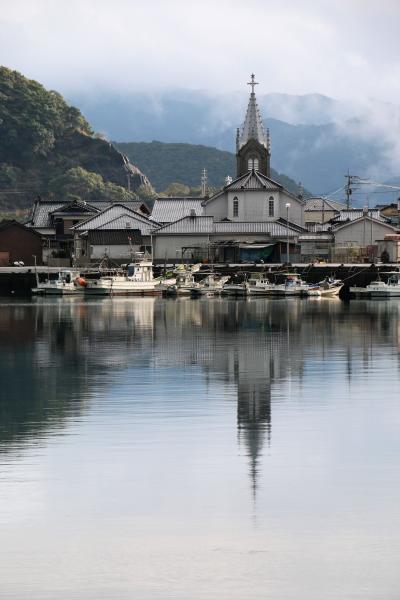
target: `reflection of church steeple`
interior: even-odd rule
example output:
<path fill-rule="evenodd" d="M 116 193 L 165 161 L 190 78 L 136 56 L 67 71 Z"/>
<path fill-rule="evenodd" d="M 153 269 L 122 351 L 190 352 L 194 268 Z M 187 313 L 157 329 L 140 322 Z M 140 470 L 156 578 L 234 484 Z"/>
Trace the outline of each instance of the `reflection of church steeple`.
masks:
<path fill-rule="evenodd" d="M 246 446 L 250 464 L 250 472 L 252 483 L 253 494 L 255 498 L 257 488 L 257 478 L 259 467 L 259 460 L 261 456 L 266 434 L 269 445 L 271 437 L 271 397 L 270 386 L 265 380 L 247 379 L 238 382 L 238 401 L 237 416 L 239 443 L 243 440 Z"/>

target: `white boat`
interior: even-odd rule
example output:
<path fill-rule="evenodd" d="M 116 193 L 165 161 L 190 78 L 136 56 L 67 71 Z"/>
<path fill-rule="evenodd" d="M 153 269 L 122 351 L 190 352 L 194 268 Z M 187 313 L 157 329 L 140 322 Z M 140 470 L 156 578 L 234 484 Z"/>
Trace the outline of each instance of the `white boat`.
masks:
<path fill-rule="evenodd" d="M 45 282 L 39 282 L 38 276 L 36 273 L 36 287 L 31 290 L 34 295 L 50 295 L 54 296 L 75 295 L 83 295 L 84 288 L 79 284 L 80 279 L 79 272 L 70 270 L 61 270 L 58 274 L 57 278 L 53 279 L 48 278 Z"/>
<path fill-rule="evenodd" d="M 103 276 L 96 280 L 86 281 L 84 289 L 86 295 L 90 296 L 93 295 L 112 296 L 119 295 L 123 296 L 132 295 L 162 295 L 162 290 L 158 288 L 160 281 L 153 278 L 152 261 L 144 258 L 139 258 L 136 262 L 132 263 L 127 266 L 127 271 L 123 273 L 119 273 Z"/>
<path fill-rule="evenodd" d="M 224 295 L 237 296 L 249 296 L 249 285 L 248 281 L 243 281 L 245 282 L 234 284 L 235 283 L 229 284 L 225 284 L 222 289 L 221 293 Z"/>
<path fill-rule="evenodd" d="M 316 296 L 333 297 L 339 295 L 340 291 L 344 284 L 342 281 L 327 277 L 327 278 L 317 284 L 309 286 L 308 294 L 306 295 L 312 296 Z"/>
<path fill-rule="evenodd" d="M 191 294 L 194 296 L 199 296 L 203 295 L 212 296 L 221 294 L 224 286 L 229 280 L 231 276 L 224 276 L 222 277 L 216 274 L 212 273 L 203 280 L 194 286 L 191 290 Z"/>
<path fill-rule="evenodd" d="M 280 284 L 275 284 L 271 285 L 270 295 L 277 296 L 291 297 L 294 296 L 304 296 L 308 295 L 309 285 L 302 280 L 296 273 L 287 273 L 284 283 Z"/>
<path fill-rule="evenodd" d="M 361 287 L 351 287 L 350 292 L 356 296 L 379 297 L 387 298 L 390 297 L 400 297 L 400 272 L 397 271 L 392 273 L 387 282 L 387 283 L 383 281 L 379 278 L 363 288 Z"/>
<path fill-rule="evenodd" d="M 259 278 L 251 278 L 248 280 L 249 286 L 248 290 L 250 295 L 268 295 L 275 289 L 275 284 L 271 283 L 269 279 L 264 277 Z"/>
<path fill-rule="evenodd" d="M 188 266 L 181 264 L 174 271 L 175 283 L 166 286 L 164 293 L 170 296 L 190 296 L 193 290 L 198 288 L 200 284 L 195 282 L 194 273 L 199 271 L 201 265 L 199 264 Z"/>

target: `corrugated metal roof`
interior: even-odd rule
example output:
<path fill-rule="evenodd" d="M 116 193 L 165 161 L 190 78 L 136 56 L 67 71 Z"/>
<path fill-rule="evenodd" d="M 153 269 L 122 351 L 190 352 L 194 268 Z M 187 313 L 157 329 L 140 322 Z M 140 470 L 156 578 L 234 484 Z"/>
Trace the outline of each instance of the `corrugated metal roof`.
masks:
<path fill-rule="evenodd" d="M 136 229 L 134 230 L 130 229 L 114 230 L 100 230 L 98 229 L 89 231 L 89 241 L 91 245 L 127 245 L 131 244 L 140 245 L 142 242 L 142 238 L 140 230 Z"/>
<path fill-rule="evenodd" d="M 202 204 L 205 198 L 159 198 L 155 200 L 152 213 L 150 218 L 160 223 L 168 223 L 173 222 L 190 215 L 192 210 L 194 211 L 197 216 L 203 215 L 203 208 Z"/>
<path fill-rule="evenodd" d="M 213 217 L 209 216 L 203 216 L 201 217 L 186 217 L 180 220 L 162 227 L 154 231 L 154 235 L 189 234 L 267 234 L 276 237 L 287 236 L 287 226 L 276 222 L 233 222 L 229 221 L 213 222 Z M 289 226 L 290 235 L 298 235 L 298 230 Z"/>
<path fill-rule="evenodd" d="M 123 222 L 122 228 L 128 221 L 132 224 L 132 229 L 136 228 L 141 230 L 142 234 L 148 235 L 151 229 L 153 229 L 156 224 L 144 216 L 130 209 L 124 204 L 113 204 L 103 211 L 76 225 L 73 229 L 79 232 L 101 228 L 108 229 L 120 229 Z M 108 225 L 108 227 L 103 226 Z"/>
<path fill-rule="evenodd" d="M 37 228 L 43 228 L 52 227 L 51 218 L 51 213 L 70 205 L 70 201 L 59 202 L 61 201 L 54 202 L 50 201 L 38 201 L 33 205 L 32 213 L 28 225 Z M 94 201 L 86 205 L 89 207 L 93 207 L 98 210 L 102 211 L 112 206 L 112 202 Z M 143 202 L 137 201 L 130 201 L 122 204 L 132 210 L 139 210 Z"/>
<path fill-rule="evenodd" d="M 338 211 L 346 209 L 346 204 L 319 197 L 309 198 L 306 200 L 305 211 L 311 211 L 315 210 L 319 211 L 332 209 L 330 210 Z"/>

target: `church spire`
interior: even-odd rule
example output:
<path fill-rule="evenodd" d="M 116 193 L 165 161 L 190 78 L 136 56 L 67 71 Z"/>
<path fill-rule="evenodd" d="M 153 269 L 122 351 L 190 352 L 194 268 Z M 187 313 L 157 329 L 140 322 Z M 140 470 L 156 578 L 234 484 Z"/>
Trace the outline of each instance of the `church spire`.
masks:
<path fill-rule="evenodd" d="M 260 111 L 256 101 L 255 86 L 259 84 L 255 80 L 255 76 L 252 72 L 251 81 L 247 83 L 251 88 L 250 97 L 244 123 L 241 129 L 237 130 L 236 143 L 237 178 L 251 170 L 257 171 L 270 178 L 270 140 L 269 131 L 265 131 Z"/>
<path fill-rule="evenodd" d="M 251 75 L 251 81 L 247 83 L 251 88 L 249 102 L 244 123 L 241 130 L 239 138 L 239 149 L 245 145 L 250 139 L 255 140 L 266 148 L 268 147 L 268 142 L 267 137 L 262 120 L 259 108 L 257 103 L 254 89 L 258 82 L 256 82 L 254 72 Z"/>

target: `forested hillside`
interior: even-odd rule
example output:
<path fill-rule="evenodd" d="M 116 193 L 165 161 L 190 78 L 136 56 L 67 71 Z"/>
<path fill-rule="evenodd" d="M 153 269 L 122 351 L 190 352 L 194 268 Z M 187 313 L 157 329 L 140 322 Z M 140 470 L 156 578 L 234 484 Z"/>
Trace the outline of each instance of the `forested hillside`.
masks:
<path fill-rule="evenodd" d="M 125 143 L 114 143 L 122 152 L 142 170 L 147 174 L 158 192 L 165 190 L 171 182 L 178 182 L 184 184 L 190 188 L 200 187 L 202 169 L 207 168 L 209 186 L 213 188 L 223 188 L 226 176 L 236 177 L 236 159 L 233 153 L 206 146 L 180 143 L 163 143 L 154 141 L 150 143 L 139 142 Z M 297 183 L 285 175 L 271 169 L 271 177 L 282 184 L 291 192 L 298 193 L 300 188 Z"/>
<path fill-rule="evenodd" d="M 134 197 L 134 193 L 127 190 L 129 173 L 131 189 L 139 188 L 147 179 L 108 142 L 95 135 L 90 126 L 78 109 L 68 105 L 57 92 L 47 90 L 40 84 L 4 67 L 0 67 L 0 210 L 11 210 L 28 206 L 37 195 L 58 199 L 79 198 L 87 200 L 105 197 L 121 200 Z"/>

